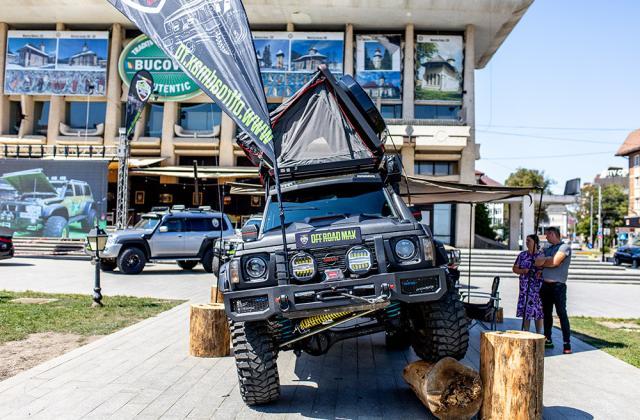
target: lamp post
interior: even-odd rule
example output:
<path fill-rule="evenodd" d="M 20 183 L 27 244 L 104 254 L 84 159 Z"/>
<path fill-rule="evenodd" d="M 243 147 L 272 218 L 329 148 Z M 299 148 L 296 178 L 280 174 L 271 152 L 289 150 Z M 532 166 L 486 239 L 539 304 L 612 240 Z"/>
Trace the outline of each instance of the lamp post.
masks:
<path fill-rule="evenodd" d="M 92 307 L 103 307 L 102 300 L 100 280 L 100 258 L 99 253 L 105 249 L 108 236 L 96 223 L 95 229 L 92 229 L 87 236 L 88 245 L 90 250 L 95 252 L 96 263 L 95 266 L 95 276 L 93 294 L 93 300 Z"/>

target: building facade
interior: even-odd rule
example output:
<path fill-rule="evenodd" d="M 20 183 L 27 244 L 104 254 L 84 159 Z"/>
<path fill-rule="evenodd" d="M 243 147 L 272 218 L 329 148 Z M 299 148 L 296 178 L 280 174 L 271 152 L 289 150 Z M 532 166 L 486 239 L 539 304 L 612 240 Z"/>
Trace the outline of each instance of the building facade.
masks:
<path fill-rule="evenodd" d="M 628 158 L 628 184 L 629 204 L 627 217 L 625 219 L 625 226 L 632 231 L 638 231 L 640 228 L 640 129 L 631 132 L 627 137 L 616 153 L 616 155 Z"/>
<path fill-rule="evenodd" d="M 36 7 L 16 0 L 6 0 L 0 24 L 0 50 L 8 53 L 0 57 L 0 157 L 48 158 L 55 154 L 68 158 L 86 158 L 88 154 L 115 157 L 119 129 L 123 124 L 127 85 L 126 74 L 137 61 L 158 74 L 159 89 L 137 125 L 132 146 L 131 207 L 140 212 L 161 204 L 194 204 L 192 182 L 180 169 L 191 167 L 194 161 L 203 168 L 223 168 L 230 177 L 212 169 L 200 188 L 204 204 L 219 205 L 219 184 L 255 178 L 242 150 L 235 144 L 236 126 L 217 105 L 193 86 L 189 79 L 170 80 L 168 74 L 175 74 L 171 60 L 157 61 L 122 57 L 128 46 L 146 42 L 137 29 L 104 0 L 87 0 L 80 5 L 61 0 L 50 0 Z M 272 109 L 293 93 L 320 63 L 326 63 L 335 74 L 353 74 L 377 102 L 391 132 L 385 143 L 388 152 L 400 154 L 407 174 L 475 184 L 475 162 L 479 157 L 479 145 L 475 142 L 474 71 L 484 67 L 526 11 L 533 0 L 427 1 L 416 4 L 394 1 L 365 6 L 357 0 L 345 0 L 329 7 L 321 0 L 282 2 L 271 0 L 244 0 L 248 12 L 269 105 Z M 80 44 L 69 60 L 68 66 L 92 66 L 106 69 L 106 78 L 80 78 L 67 87 L 86 95 L 40 94 L 32 90 L 23 94 L 10 93 L 5 67 L 12 61 L 23 61 L 23 52 L 9 49 L 12 31 L 108 31 L 108 50 L 103 58 L 95 44 Z M 469 246 L 470 206 L 441 203 L 420 209 L 438 238 L 461 247 Z M 263 201 L 248 197 L 225 197 L 225 209 L 235 220 L 260 210 Z M 110 165 L 108 207 L 113 209 L 117 165 Z M 49 52 L 30 44 L 28 60 L 48 61 Z"/>

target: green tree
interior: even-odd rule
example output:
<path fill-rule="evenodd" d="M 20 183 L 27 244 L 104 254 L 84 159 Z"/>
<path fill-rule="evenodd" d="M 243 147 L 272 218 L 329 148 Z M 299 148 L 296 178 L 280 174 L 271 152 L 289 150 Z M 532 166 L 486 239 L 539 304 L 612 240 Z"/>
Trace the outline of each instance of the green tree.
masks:
<path fill-rule="evenodd" d="M 494 240 L 497 235 L 491 226 L 491 222 L 486 204 L 475 204 L 475 234 Z"/>
<path fill-rule="evenodd" d="M 518 187 L 532 187 L 541 189 L 546 193 L 550 193 L 550 187 L 555 184 L 555 181 L 545 175 L 544 171 L 533 169 L 529 169 L 520 167 L 514 172 L 509 175 L 505 182 L 505 186 Z"/>
<path fill-rule="evenodd" d="M 627 213 L 628 209 L 628 196 L 620 185 L 609 185 L 602 188 L 602 217 L 604 224 L 604 228 L 611 228 L 612 232 L 617 227 L 624 226 L 624 217 Z M 590 197 L 593 196 L 593 228 L 594 242 L 597 236 L 599 204 L 598 189 L 596 185 L 589 184 L 582 187 L 580 205 L 577 214 L 577 223 L 576 230 L 578 234 L 586 238 L 589 238 L 591 217 L 590 210 Z M 605 238 L 605 245 L 609 245 L 611 237 L 609 236 Z"/>

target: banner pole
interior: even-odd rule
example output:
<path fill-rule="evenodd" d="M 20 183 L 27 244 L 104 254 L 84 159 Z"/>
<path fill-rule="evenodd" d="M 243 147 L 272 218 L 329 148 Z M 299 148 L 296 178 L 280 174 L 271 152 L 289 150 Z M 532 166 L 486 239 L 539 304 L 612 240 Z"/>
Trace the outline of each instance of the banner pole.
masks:
<path fill-rule="evenodd" d="M 274 156 L 273 162 L 274 166 L 274 177 L 276 190 L 276 194 L 278 199 L 279 207 L 279 213 L 283 246 L 284 266 L 284 273 L 285 277 L 282 282 L 282 279 L 278 278 L 278 283 L 288 284 L 289 279 L 288 260 L 288 255 L 286 235 L 285 218 L 284 208 L 282 198 L 280 182 L 279 175 L 279 171 L 277 161 L 277 156 Z M 279 271 L 276 263 L 276 269 L 277 273 L 281 272 Z"/>

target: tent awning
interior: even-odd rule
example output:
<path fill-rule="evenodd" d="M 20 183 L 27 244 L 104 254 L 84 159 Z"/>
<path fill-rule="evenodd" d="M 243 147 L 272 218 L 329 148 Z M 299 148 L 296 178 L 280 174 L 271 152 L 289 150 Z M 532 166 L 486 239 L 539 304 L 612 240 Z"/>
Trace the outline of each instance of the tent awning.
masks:
<path fill-rule="evenodd" d="M 259 174 L 257 168 L 251 167 L 214 167 L 198 166 L 198 178 L 203 179 L 212 178 L 216 179 L 237 178 L 258 178 Z M 194 178 L 194 174 L 193 167 L 189 166 L 168 166 L 166 167 L 142 168 L 131 172 L 132 175 L 153 176 L 168 176 L 186 178 Z"/>
<path fill-rule="evenodd" d="M 230 182 L 225 185 L 230 185 L 230 195 L 245 195 L 260 196 L 264 195 L 264 187 L 260 185 L 254 184 L 234 182 Z"/>
<path fill-rule="evenodd" d="M 163 161 L 167 159 L 166 157 L 161 157 L 157 158 L 129 158 L 129 162 L 128 166 L 130 169 L 134 169 L 146 167 Z M 109 170 L 118 170 L 118 161 L 113 161 L 109 163 Z"/>
<path fill-rule="evenodd" d="M 402 196 L 406 200 L 410 199 L 411 204 L 454 203 L 480 203 L 497 201 L 514 197 L 528 196 L 534 188 L 526 187 L 515 187 L 493 186 L 474 184 L 466 184 L 429 179 L 412 176 L 406 177 L 407 182 L 400 182 L 400 191 Z"/>

